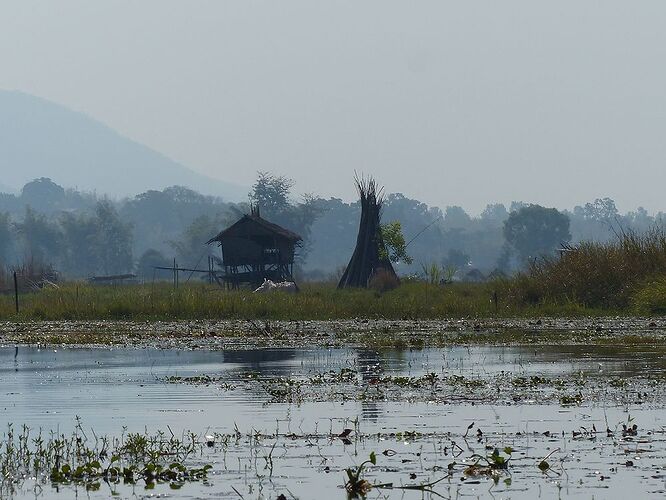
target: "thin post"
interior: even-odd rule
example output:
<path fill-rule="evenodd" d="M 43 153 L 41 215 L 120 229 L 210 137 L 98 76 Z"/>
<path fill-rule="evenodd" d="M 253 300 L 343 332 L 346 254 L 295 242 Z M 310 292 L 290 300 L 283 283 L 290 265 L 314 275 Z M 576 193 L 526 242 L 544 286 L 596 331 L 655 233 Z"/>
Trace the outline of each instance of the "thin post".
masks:
<path fill-rule="evenodd" d="M 151 310 L 154 310 L 154 304 L 155 284 L 155 280 L 157 268 L 153 268 L 153 273 L 151 287 L 150 299 L 151 301 Z"/>
<path fill-rule="evenodd" d="M 18 315 L 19 311 L 19 304 L 18 287 L 17 274 L 15 270 L 13 273 L 14 286 L 15 294 L 15 304 L 16 312 Z"/>
<path fill-rule="evenodd" d="M 174 257 L 173 264 L 173 284 L 175 290 L 177 287 L 177 279 L 176 264 L 176 260 Z"/>

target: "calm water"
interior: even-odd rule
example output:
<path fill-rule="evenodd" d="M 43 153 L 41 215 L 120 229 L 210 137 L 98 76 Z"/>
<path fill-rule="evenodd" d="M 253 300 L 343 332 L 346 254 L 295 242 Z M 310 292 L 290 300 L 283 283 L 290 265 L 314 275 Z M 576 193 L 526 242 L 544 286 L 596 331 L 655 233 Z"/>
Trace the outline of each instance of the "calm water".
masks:
<path fill-rule="evenodd" d="M 368 476 L 373 481 L 400 484 L 437 479 L 445 475 L 449 462 L 467 460 L 473 452 L 486 455 L 485 444 L 512 446 L 521 453 L 515 455 L 510 477 L 502 477 L 497 485 L 485 477 L 461 482 L 459 473 L 438 485 L 436 492 L 448 497 L 543 498 L 623 498 L 639 491 L 644 498 L 661 497 L 666 487 L 666 412 L 661 404 L 617 406 L 611 403 L 565 408 L 555 404 L 494 405 L 406 403 L 393 401 L 304 403 L 300 405 L 268 403 L 270 399 L 261 389 L 242 387 L 237 390 L 221 390 L 215 383 L 209 386 L 164 383 L 164 377 L 208 375 L 239 381 L 249 370 L 262 377 L 307 375 L 346 367 L 372 374 L 416 376 L 429 372 L 487 378 L 499 373 L 551 376 L 581 372 L 591 377 L 658 375 L 666 371 L 664 352 L 645 348 L 596 348 L 591 352 L 584 347 L 512 346 L 388 351 L 304 349 L 288 349 L 210 352 L 149 349 L 43 349 L 20 347 L 16 356 L 14 347 L 0 348 L 0 429 L 10 423 L 63 432 L 72 431 L 77 416 L 98 434 L 119 435 L 124 428 L 130 431 L 191 430 L 199 434 L 261 431 L 279 435 L 273 456 L 273 471 L 266 470 L 266 458 L 276 439 L 252 444 L 245 438 L 225 449 L 213 448 L 201 459 L 215 466 L 209 485 L 193 484 L 173 493 L 166 485 L 148 493 L 140 486 L 117 488 L 119 498 L 161 494 L 182 497 L 207 498 L 242 494 L 244 498 L 276 498 L 279 493 L 310 499 L 316 486 L 318 499 L 345 499 L 343 469 L 364 460 L 372 450 L 378 454 L 378 465 Z M 601 431 L 627 421 L 629 414 L 641 428 L 643 442 L 626 443 L 616 438 L 572 439 L 572 431 L 594 426 Z M 74 494 L 105 498 L 113 492 L 110 487 L 91 494 L 68 486 L 58 491 L 47 485 L 38 492 L 26 486 L 24 496 L 71 498 Z M 560 475 L 544 476 L 535 465 L 540 458 L 559 447 L 552 460 L 563 461 Z M 364 438 L 348 444 L 324 436 L 354 425 Z M 460 438 L 470 423 L 483 430 L 484 440 Z M 422 498 L 422 492 L 381 491 L 390 498 Z M 418 431 L 426 436 L 406 440 L 390 436 L 391 432 Z M 317 433 L 312 439 L 287 439 L 290 434 Z M 456 458 L 450 441 L 454 440 L 465 452 Z M 383 498 L 376 490 L 368 498 Z M 629 458 L 635 466 L 623 466 Z"/>

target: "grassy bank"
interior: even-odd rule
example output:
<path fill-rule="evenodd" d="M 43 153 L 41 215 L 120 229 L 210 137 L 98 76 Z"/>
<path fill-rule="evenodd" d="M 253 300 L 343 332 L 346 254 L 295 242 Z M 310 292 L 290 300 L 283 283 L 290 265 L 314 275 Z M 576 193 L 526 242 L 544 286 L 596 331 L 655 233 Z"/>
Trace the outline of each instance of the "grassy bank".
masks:
<path fill-rule="evenodd" d="M 538 259 L 531 263 L 528 270 L 506 282 L 506 292 L 512 302 L 526 304 L 559 304 L 574 303 L 586 308 L 650 315 L 666 313 L 666 231 L 655 229 L 642 234 L 628 233 L 620 235 L 617 240 L 606 243 L 583 243 L 560 256 Z"/>
<path fill-rule="evenodd" d="M 138 320 L 153 319 L 277 319 L 281 320 L 371 318 L 402 319 L 430 319 L 446 317 L 495 317 L 557 315 L 563 316 L 598 315 L 603 311 L 582 308 L 573 303 L 555 304 L 526 304 L 517 302 L 509 297 L 505 284 L 499 283 L 435 285 L 411 281 L 394 290 L 381 294 L 372 290 L 358 289 L 337 290 L 332 284 L 305 284 L 299 294 L 253 294 L 248 291 L 225 291 L 213 286 L 196 284 L 184 286 L 176 290 L 169 284 L 123 286 L 95 286 L 74 283 L 20 296 L 20 314 L 15 313 L 13 295 L 0 296 L 0 320 L 72 320 L 113 319 Z M 496 307 L 494 300 L 495 291 L 498 298 Z"/>
<path fill-rule="evenodd" d="M 445 285 L 406 280 L 396 289 L 383 293 L 370 289 L 353 289 L 337 290 L 333 284 L 304 284 L 300 293 L 253 294 L 249 291 L 226 291 L 212 285 L 190 284 L 174 289 L 169 283 L 123 286 L 94 286 L 83 283 L 71 283 L 20 296 L 20 313 L 16 315 L 13 295 L 0 295 L 0 320 L 75 320 L 118 319 L 131 320 L 226 319 L 325 320 L 359 318 L 414 319 L 554 316 L 649 315 L 666 315 L 666 232 L 655 230 L 642 234 L 625 234 L 612 243 L 584 243 L 557 257 L 536 259 L 526 271 L 508 279 L 476 284 L 457 283 Z"/>

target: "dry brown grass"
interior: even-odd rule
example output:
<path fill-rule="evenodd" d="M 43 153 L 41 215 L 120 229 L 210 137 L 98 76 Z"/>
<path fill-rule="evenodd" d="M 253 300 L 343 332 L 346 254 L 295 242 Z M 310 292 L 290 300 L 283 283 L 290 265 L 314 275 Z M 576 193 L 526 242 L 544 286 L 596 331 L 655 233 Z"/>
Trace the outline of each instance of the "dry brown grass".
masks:
<path fill-rule="evenodd" d="M 400 281 L 394 274 L 387 271 L 383 269 L 378 269 L 371 277 L 368 283 L 369 288 L 381 293 L 386 292 L 392 290 L 396 288 L 400 285 Z"/>
<path fill-rule="evenodd" d="M 630 232 L 620 234 L 615 242 L 604 243 L 584 242 L 560 257 L 544 258 L 532 263 L 527 271 L 518 275 L 507 283 L 508 292 L 516 302 L 534 304 L 547 302 L 558 303 L 576 303 L 588 307 L 612 309 L 624 309 L 631 305 L 632 295 L 648 281 L 666 276 L 666 233 L 663 229 L 656 228 L 641 234 Z"/>

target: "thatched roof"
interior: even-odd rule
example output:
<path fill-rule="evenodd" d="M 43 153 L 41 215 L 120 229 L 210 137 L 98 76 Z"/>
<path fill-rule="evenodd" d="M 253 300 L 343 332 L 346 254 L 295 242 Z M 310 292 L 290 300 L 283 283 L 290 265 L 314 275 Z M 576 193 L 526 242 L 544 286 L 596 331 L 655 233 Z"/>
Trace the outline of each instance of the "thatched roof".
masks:
<path fill-rule="evenodd" d="M 251 235 L 258 229 L 262 230 L 293 242 L 297 242 L 302 240 L 301 236 L 291 231 L 276 224 L 270 222 L 255 214 L 248 215 L 246 214 L 235 223 L 228 228 L 222 231 L 216 236 L 206 243 L 209 244 L 216 242 L 220 242 L 227 237 L 241 237 Z"/>

